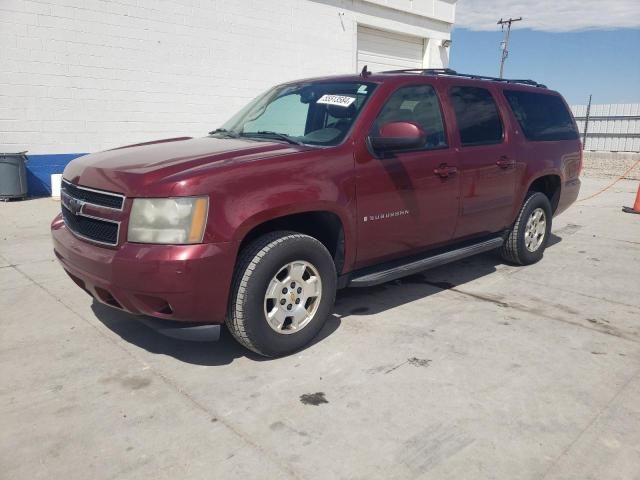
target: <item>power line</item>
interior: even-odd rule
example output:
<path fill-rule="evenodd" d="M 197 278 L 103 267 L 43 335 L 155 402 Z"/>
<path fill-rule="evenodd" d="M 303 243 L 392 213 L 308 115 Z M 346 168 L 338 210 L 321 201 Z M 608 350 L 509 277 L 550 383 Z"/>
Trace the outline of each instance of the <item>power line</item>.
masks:
<path fill-rule="evenodd" d="M 510 18 L 506 20 L 501 19 L 496 23 L 501 26 L 504 33 L 504 37 L 501 43 L 501 48 L 502 52 L 501 56 L 500 73 L 499 78 L 503 78 L 504 65 L 509 54 L 508 49 L 509 43 L 512 24 L 515 22 L 521 21 L 523 20 L 522 16 L 517 18 Z M 507 25 L 507 28 L 505 32 L 505 25 Z"/>

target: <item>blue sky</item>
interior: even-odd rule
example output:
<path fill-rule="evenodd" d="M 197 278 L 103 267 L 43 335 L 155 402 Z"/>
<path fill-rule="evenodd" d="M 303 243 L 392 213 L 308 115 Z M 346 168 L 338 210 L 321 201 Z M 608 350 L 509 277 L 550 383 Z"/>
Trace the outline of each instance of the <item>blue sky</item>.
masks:
<path fill-rule="evenodd" d="M 586 104 L 589 93 L 593 94 L 593 103 L 640 103 L 640 29 L 593 30 L 573 32 L 547 32 L 513 27 L 509 49 L 510 53 L 505 69 L 505 78 L 531 78 L 561 92 L 570 104 Z M 461 72 L 498 76 L 502 34 L 496 27 L 496 31 L 475 31 L 464 28 L 457 28 L 453 31 L 450 67 Z"/>
<path fill-rule="evenodd" d="M 450 57 L 451 67 L 461 72 L 498 76 L 502 32 L 496 22 L 501 18 L 525 17 L 523 21 L 514 24 L 505 74 L 509 78 L 531 78 L 559 91 L 573 104 L 585 104 L 589 94 L 593 94 L 595 103 L 640 103 L 640 0 L 456 0 L 456 20 Z"/>

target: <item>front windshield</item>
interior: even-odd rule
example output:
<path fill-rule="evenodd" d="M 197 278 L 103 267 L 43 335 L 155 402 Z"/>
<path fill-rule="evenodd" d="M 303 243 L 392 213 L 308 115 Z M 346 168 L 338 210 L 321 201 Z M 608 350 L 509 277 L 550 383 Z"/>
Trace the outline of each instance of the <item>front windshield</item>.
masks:
<path fill-rule="evenodd" d="M 305 82 L 298 84 L 289 84 L 275 87 L 252 101 L 220 128 L 213 132 L 214 135 L 288 141 L 294 143 L 328 146 L 336 145 L 344 139 L 375 87 L 373 83 L 349 82 Z"/>

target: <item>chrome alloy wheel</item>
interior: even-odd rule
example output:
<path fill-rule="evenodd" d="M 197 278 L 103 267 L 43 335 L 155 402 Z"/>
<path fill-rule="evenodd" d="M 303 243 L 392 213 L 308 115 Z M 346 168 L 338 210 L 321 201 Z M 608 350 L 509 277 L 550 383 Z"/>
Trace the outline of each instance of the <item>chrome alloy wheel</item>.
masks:
<path fill-rule="evenodd" d="M 322 282 L 317 268 L 309 262 L 298 260 L 282 266 L 269 283 L 264 299 L 264 313 L 269 326 L 279 334 L 291 334 L 299 331 L 310 323 L 319 307 L 322 294 Z"/>
<path fill-rule="evenodd" d="M 530 252 L 534 252 L 538 250 L 544 241 L 546 234 L 546 214 L 542 208 L 536 208 L 531 214 L 526 224 L 524 238 L 525 246 Z"/>

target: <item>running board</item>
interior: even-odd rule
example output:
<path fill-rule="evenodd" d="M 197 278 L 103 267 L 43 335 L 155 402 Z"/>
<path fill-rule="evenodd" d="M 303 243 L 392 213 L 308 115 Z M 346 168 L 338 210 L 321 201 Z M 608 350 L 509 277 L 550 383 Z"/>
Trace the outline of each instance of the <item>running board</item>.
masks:
<path fill-rule="evenodd" d="M 376 270 L 367 269 L 359 273 L 355 271 L 348 284 L 349 287 L 367 287 L 380 284 L 453 262 L 478 254 L 499 248 L 503 245 L 504 241 L 503 237 L 497 237 L 491 239 L 434 255 L 389 267 Z"/>

